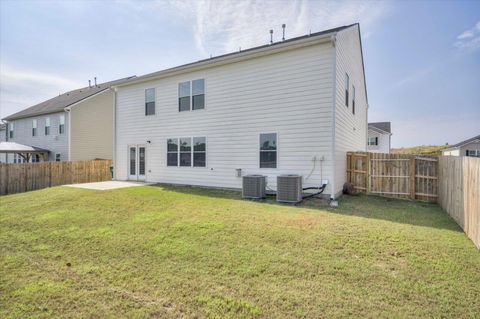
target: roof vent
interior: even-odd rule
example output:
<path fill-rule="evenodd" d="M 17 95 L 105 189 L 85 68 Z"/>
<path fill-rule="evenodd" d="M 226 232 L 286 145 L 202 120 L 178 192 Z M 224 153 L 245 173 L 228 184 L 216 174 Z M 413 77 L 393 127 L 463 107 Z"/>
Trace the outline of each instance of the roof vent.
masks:
<path fill-rule="evenodd" d="M 270 44 L 273 44 L 273 29 L 272 29 L 268 32 L 270 32 Z"/>
<path fill-rule="evenodd" d="M 88 80 L 88 87 L 91 88 L 91 80 Z"/>
<path fill-rule="evenodd" d="M 96 88 L 97 86 L 97 77 L 94 77 L 94 84 Z"/>
<path fill-rule="evenodd" d="M 282 24 L 283 33 L 282 40 L 283 41 L 285 41 L 285 32 L 286 24 Z"/>

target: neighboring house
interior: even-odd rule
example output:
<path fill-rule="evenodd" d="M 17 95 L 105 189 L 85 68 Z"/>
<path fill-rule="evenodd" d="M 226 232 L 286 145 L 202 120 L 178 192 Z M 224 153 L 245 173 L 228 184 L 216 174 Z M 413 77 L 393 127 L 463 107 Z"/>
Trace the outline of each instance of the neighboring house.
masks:
<path fill-rule="evenodd" d="M 28 108 L 3 119 L 7 124 L 7 141 L 48 150 L 50 155 L 45 159 L 37 155 L 32 156 L 32 161 L 48 160 L 53 161 L 103 159 L 112 159 L 113 147 L 113 115 L 114 95 L 111 86 L 125 82 L 133 77 L 108 82 L 79 89 L 68 92 Z M 8 154 L 8 162 L 12 163 L 23 162 L 23 158 L 16 154 Z"/>
<path fill-rule="evenodd" d="M 0 142 L 2 142 L 6 141 L 6 124 L 1 124 L 0 122 Z M 6 163 L 6 154 L 1 154 L 0 152 L 0 163 Z"/>
<path fill-rule="evenodd" d="M 369 152 L 386 153 L 390 153 L 391 145 L 391 122 L 377 122 L 375 123 L 368 123 L 368 133 L 367 148 Z"/>
<path fill-rule="evenodd" d="M 341 192 L 346 176 L 346 151 L 366 151 L 367 127 L 367 99 L 359 24 L 354 24 L 208 59 L 153 73 L 116 85 L 115 132 L 115 179 L 120 180 L 143 180 L 155 182 L 241 189 L 243 174 L 262 174 L 268 176 L 268 187 L 276 190 L 276 176 L 283 174 L 301 174 L 305 186 L 320 186 L 323 180 L 329 180 L 325 193 L 333 198 Z"/>
<path fill-rule="evenodd" d="M 454 145 L 447 148 L 442 151 L 443 156 L 467 156 L 480 157 L 480 135 L 478 135 Z"/>

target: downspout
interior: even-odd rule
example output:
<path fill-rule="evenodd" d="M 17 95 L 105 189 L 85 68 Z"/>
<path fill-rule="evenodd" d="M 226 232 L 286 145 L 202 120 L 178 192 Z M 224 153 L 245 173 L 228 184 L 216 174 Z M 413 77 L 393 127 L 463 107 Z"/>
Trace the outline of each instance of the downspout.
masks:
<path fill-rule="evenodd" d="M 71 111 L 69 108 L 65 108 L 65 111 L 68 115 L 68 128 L 67 133 L 68 131 L 68 137 L 67 142 L 68 140 L 68 159 L 66 160 L 70 161 L 71 159 Z"/>
<path fill-rule="evenodd" d="M 335 138 L 335 134 L 336 112 L 336 93 L 337 81 L 336 83 L 337 78 L 336 53 L 336 34 L 331 36 L 333 56 L 333 99 L 332 122 L 332 146 L 331 150 L 332 156 L 332 176 L 333 176 L 331 184 L 331 192 L 330 199 L 333 200 L 335 199 L 336 191 L 335 192 L 336 166 L 336 157 Z"/>
<path fill-rule="evenodd" d="M 111 89 L 113 92 L 113 153 L 112 158 L 113 164 L 113 174 L 112 179 L 116 181 L 116 173 L 117 169 L 116 158 L 116 107 L 117 97 L 116 92 L 117 92 L 116 88 L 112 87 Z"/>

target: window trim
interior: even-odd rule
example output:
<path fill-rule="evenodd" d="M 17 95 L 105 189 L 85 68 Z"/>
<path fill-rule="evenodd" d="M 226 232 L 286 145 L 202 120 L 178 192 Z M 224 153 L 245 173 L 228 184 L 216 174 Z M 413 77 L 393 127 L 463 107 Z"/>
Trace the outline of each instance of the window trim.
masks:
<path fill-rule="evenodd" d="M 50 131 L 51 125 L 50 117 L 45 117 L 45 125 L 44 130 L 45 136 L 49 136 L 50 135 Z M 49 125 L 47 126 L 47 120 Z M 47 129 L 48 127 L 48 135 L 47 133 Z"/>
<path fill-rule="evenodd" d="M 269 131 L 265 132 L 261 132 L 257 134 L 258 147 L 257 148 L 258 159 L 257 161 L 259 170 L 260 169 L 279 169 L 280 165 L 279 156 L 279 133 L 275 131 Z M 275 149 L 276 155 L 276 167 L 274 168 L 260 167 L 260 159 L 261 161 L 260 153 L 262 152 L 261 147 L 261 135 L 263 134 L 276 134 L 276 151 Z"/>
<path fill-rule="evenodd" d="M 38 123 L 37 119 L 32 119 L 32 129 L 31 134 L 32 132 L 32 137 L 34 137 L 38 136 L 38 131 L 37 133 L 38 127 Z"/>
<path fill-rule="evenodd" d="M 203 135 L 192 135 L 194 136 L 172 137 L 166 137 L 166 148 L 165 155 L 166 153 L 165 166 L 167 168 L 185 168 L 206 169 L 208 166 L 208 157 L 207 155 L 209 151 L 208 148 L 208 137 Z M 205 166 L 194 166 L 194 148 L 193 139 L 195 138 L 205 138 Z M 190 153 L 191 159 L 191 166 L 180 166 L 180 139 L 186 139 L 190 137 L 191 145 L 191 149 Z M 177 166 L 168 165 L 168 153 L 177 153 Z M 177 152 L 168 152 L 168 141 L 169 139 L 177 140 Z"/>
<path fill-rule="evenodd" d="M 62 113 L 59 117 L 58 134 L 61 135 L 65 134 L 65 115 L 63 114 Z M 63 118 L 63 125 L 62 123 L 62 117 Z M 63 126 L 63 130 L 60 128 L 62 128 L 62 124 Z"/>
<path fill-rule="evenodd" d="M 178 80 L 177 83 L 177 112 L 180 113 L 186 113 L 194 111 L 201 111 L 207 109 L 207 81 L 206 77 L 202 76 L 204 77 L 199 77 L 187 79 Z M 204 107 L 201 109 L 193 109 L 193 81 L 197 81 L 195 80 L 203 80 L 204 82 Z M 178 88 L 180 83 L 190 82 L 190 110 L 180 111 L 179 99 L 180 97 Z M 196 136 L 194 137 L 198 137 L 200 136 Z"/>
<path fill-rule="evenodd" d="M 144 90 L 144 116 L 153 116 L 157 115 L 156 109 L 157 95 L 156 90 L 157 92 L 156 87 L 149 87 Z M 147 90 L 151 90 L 149 89 L 153 89 L 154 95 L 154 102 L 153 100 L 154 106 L 154 110 L 153 114 L 147 114 L 147 102 L 146 97 L 147 99 L 147 93 L 146 95 Z"/>

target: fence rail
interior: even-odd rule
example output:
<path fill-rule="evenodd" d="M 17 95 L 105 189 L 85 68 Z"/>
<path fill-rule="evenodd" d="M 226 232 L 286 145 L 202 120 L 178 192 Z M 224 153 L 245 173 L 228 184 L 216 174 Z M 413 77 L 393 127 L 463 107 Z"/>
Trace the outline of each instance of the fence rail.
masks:
<path fill-rule="evenodd" d="M 384 195 L 403 198 L 407 198 L 431 201 L 436 201 L 438 196 L 438 159 L 434 157 L 422 157 L 410 155 L 356 152 L 347 152 L 347 181 L 353 184 L 357 190 L 372 194 Z"/>
<path fill-rule="evenodd" d="M 95 182 L 111 180 L 111 174 L 109 168 L 112 163 L 112 160 L 92 160 L 88 161 L 75 161 L 53 162 L 28 163 L 20 164 L 0 164 L 0 195 L 11 194 L 61 185 L 79 183 Z"/>

